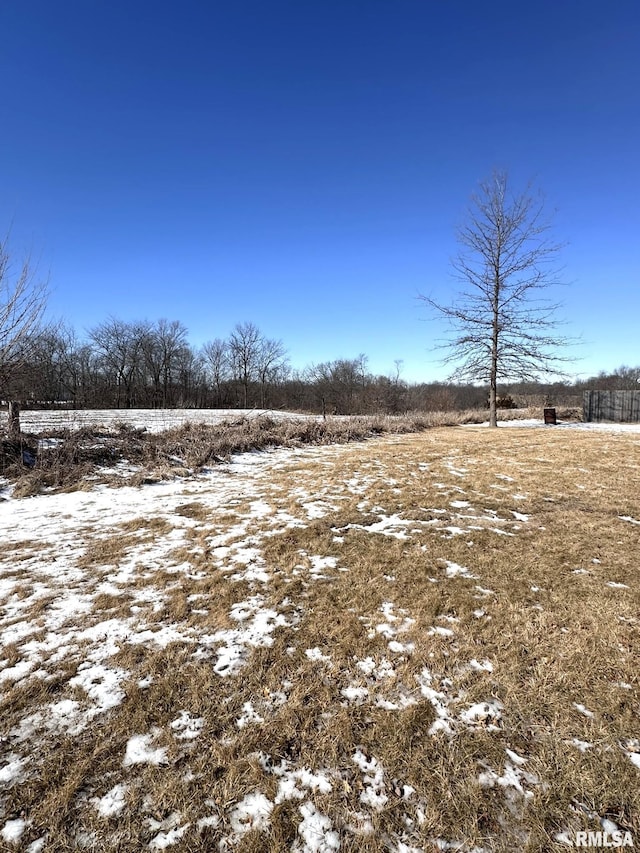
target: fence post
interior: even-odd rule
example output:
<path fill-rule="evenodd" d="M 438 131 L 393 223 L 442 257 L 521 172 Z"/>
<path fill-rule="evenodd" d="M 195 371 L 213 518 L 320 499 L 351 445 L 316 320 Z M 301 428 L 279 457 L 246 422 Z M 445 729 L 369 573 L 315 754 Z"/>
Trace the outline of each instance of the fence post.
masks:
<path fill-rule="evenodd" d="M 17 439 L 20 435 L 20 404 L 16 401 L 9 401 L 8 406 L 8 434 L 11 439 Z"/>

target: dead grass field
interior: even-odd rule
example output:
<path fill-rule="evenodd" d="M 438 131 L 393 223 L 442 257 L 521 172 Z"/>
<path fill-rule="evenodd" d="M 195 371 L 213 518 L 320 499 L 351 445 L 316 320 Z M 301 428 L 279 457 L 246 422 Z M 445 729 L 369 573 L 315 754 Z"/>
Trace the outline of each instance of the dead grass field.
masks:
<path fill-rule="evenodd" d="M 640 435 L 548 429 L 458 427 L 382 437 L 364 443 L 287 449 L 242 456 L 194 479 L 47 495 L 0 503 L 0 840 L 8 850 L 67 851 L 330 851 L 562 851 L 580 830 L 628 831 L 640 842 Z"/>

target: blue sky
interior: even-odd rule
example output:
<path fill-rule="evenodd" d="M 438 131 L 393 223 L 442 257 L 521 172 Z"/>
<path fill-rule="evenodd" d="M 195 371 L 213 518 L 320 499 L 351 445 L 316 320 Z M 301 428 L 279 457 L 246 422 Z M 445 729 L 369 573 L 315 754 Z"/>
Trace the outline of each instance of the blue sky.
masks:
<path fill-rule="evenodd" d="M 449 264 L 456 250 L 455 235 L 475 186 L 495 168 L 507 168 L 516 186 L 535 178 L 555 213 L 555 237 L 569 243 L 563 253 L 565 335 L 582 336 L 574 372 L 584 374 L 640 362 L 640 7 L 635 0 L 539 2 L 395 0 L 173 2 L 130 0 L 7 0 L 0 11 L 3 131 L 0 137 L 0 231 L 10 228 L 14 254 L 30 247 L 51 280 L 50 312 L 82 331 L 112 315 L 126 319 L 181 319 L 193 344 L 228 335 L 235 322 L 251 320 L 269 337 L 282 338 L 295 365 L 366 353 L 374 373 L 391 373 L 395 359 L 403 359 L 406 380 L 429 380 L 447 375 L 431 347 L 442 332 L 415 297 L 423 292 L 445 301 L 456 291 Z"/>

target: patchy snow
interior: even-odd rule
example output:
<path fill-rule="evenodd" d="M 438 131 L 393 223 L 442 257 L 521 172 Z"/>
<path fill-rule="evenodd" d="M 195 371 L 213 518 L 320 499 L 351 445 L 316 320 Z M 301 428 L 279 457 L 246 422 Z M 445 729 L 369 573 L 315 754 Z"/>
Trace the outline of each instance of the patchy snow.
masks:
<path fill-rule="evenodd" d="M 501 718 L 501 704 L 496 700 L 492 700 L 474 704 L 460 715 L 460 719 L 471 726 L 480 726 L 485 728 L 489 731 L 498 731 Z"/>
<path fill-rule="evenodd" d="M 595 714 L 591 711 L 586 708 L 583 704 L 573 702 L 573 706 L 579 713 L 588 718 L 594 718 Z"/>
<path fill-rule="evenodd" d="M 395 605 L 391 602 L 384 602 L 380 609 L 386 621 L 377 624 L 369 633 L 371 639 L 377 634 L 382 634 L 386 639 L 391 640 L 399 634 L 409 631 L 415 623 L 415 619 L 408 617 L 405 610 L 400 610 L 398 615 L 395 614 Z"/>
<path fill-rule="evenodd" d="M 0 782 L 8 786 L 18 784 L 26 779 L 25 769 L 31 760 L 30 756 L 21 756 L 15 753 L 8 753 L 3 756 L 4 766 L 0 768 Z"/>
<path fill-rule="evenodd" d="M 273 809 L 273 803 L 260 792 L 253 792 L 246 795 L 235 807 L 231 812 L 230 817 L 231 826 L 236 835 L 241 836 L 251 830 L 266 831 L 269 826 L 271 813 Z"/>
<path fill-rule="evenodd" d="M 241 418 L 255 418 L 264 415 L 274 419 L 321 420 L 321 416 L 297 414 L 277 410 L 231 409 L 167 409 L 149 410 L 125 409 L 115 410 L 56 410 L 36 411 L 24 410 L 21 414 L 22 429 L 33 434 L 64 429 L 76 430 L 91 426 L 106 428 L 113 428 L 114 423 L 122 423 L 133 429 L 141 429 L 155 433 L 183 426 L 188 423 L 214 425 L 229 420 L 237 420 Z"/>
<path fill-rule="evenodd" d="M 243 713 L 236 721 L 236 726 L 241 729 L 251 724 L 259 724 L 264 722 L 264 718 L 259 715 L 254 708 L 252 702 L 245 702 L 243 705 Z"/>
<path fill-rule="evenodd" d="M 170 726 L 174 733 L 177 740 L 190 740 L 199 736 L 204 726 L 204 718 L 200 717 L 192 717 L 190 713 L 184 710 L 180 712 L 180 716 L 171 722 Z"/>
<path fill-rule="evenodd" d="M 515 792 L 526 799 L 533 799 L 534 793 L 530 788 L 539 784 L 539 780 L 536 775 L 522 769 L 527 760 L 508 751 L 511 757 L 517 760 L 506 761 L 501 775 L 487 766 L 486 770 L 480 773 L 478 780 L 481 787 L 493 787 L 497 785 L 508 790 L 511 795 Z"/>
<path fill-rule="evenodd" d="M 395 482 L 378 462 L 364 463 L 352 477 L 280 493 L 273 472 L 308 459 L 321 466 L 342 450 L 306 448 L 240 456 L 201 477 L 137 488 L 103 488 L 0 502 L 0 540 L 8 546 L 0 558 L 0 648 L 11 646 L 11 657 L 0 657 L 0 690 L 32 690 L 44 698 L 8 730 L 9 745 L 0 764 L 0 781 L 8 790 L 34 779 L 40 768 L 39 750 L 97 727 L 107 732 L 110 718 L 123 716 L 138 690 L 146 690 L 140 701 L 155 702 L 160 677 L 149 664 L 135 665 L 144 655 L 177 652 L 176 660 L 208 667 L 207 689 L 228 691 L 228 721 L 217 746 L 233 750 L 262 736 L 255 726 L 278 726 L 278 709 L 297 696 L 293 673 L 303 672 L 334 689 L 338 714 L 389 715 L 426 702 L 436 717 L 422 736 L 454 742 L 460 734 L 487 732 L 503 747 L 510 728 L 502 720 L 503 707 L 492 697 L 503 661 L 480 642 L 460 653 L 466 634 L 486 629 L 497 593 L 481 584 L 493 582 L 482 561 L 472 561 L 474 530 L 516 536 L 532 516 L 508 508 L 528 495 L 500 484 L 501 512 L 485 508 L 490 499 L 467 486 L 474 461 L 458 450 L 440 464 L 416 463 L 408 477 L 439 472 L 442 506 L 409 508 L 400 504 Z M 297 822 L 291 851 L 329 853 L 378 831 L 378 813 L 401 804 L 406 833 L 385 839 L 388 850 L 417 853 L 415 832 L 426 823 L 427 805 L 410 785 L 391 777 L 366 740 L 338 768 L 298 765 L 289 752 L 248 756 L 247 774 L 234 802 L 192 799 L 187 816 L 163 811 L 142 788 L 147 777 L 176 775 L 188 787 L 202 771 L 191 760 L 217 725 L 196 702 L 176 690 L 175 700 L 123 733 L 115 771 L 89 783 L 84 797 L 93 822 L 106 834 L 133 817 L 128 810 L 144 801 L 145 844 L 151 850 L 204 846 L 215 833 L 216 849 L 233 851 L 249 831 L 268 833 L 274 808 L 288 801 Z M 433 559 L 425 577 L 445 602 L 452 588 L 483 606 L 469 613 L 461 604 L 457 616 L 437 616 L 418 605 L 413 614 L 402 568 L 389 563 L 384 601 L 377 597 L 355 615 L 364 628 L 345 663 L 327 635 L 298 632 L 314 603 L 312 585 L 334 580 L 349 569 L 350 530 L 399 539 L 397 547 Z M 357 504 L 363 523 L 327 529 L 340 557 L 300 550 L 299 564 L 290 571 L 265 558 L 267 538 L 328 516 L 346 500 Z M 539 784 L 526 756 L 508 748 L 503 756 L 481 765 L 471 779 L 504 795 L 507 805 L 532 798 Z M 234 694 L 258 649 L 267 661 L 278 647 L 282 629 L 291 634 L 281 645 L 290 674 L 256 687 L 248 702 Z M 30 815 L 2 814 L 1 837 L 8 844 L 21 845 Z M 618 744 L 625 757 L 640 771 L 640 745 L 631 739 Z M 428 839 L 435 850 L 481 850 L 450 839 Z M 330 804 L 343 795 L 354 798 L 337 825 Z M 574 738 L 564 742 L 581 753 L 595 748 L 592 743 Z M 82 828 L 75 840 L 89 848 L 96 838 Z M 198 505 L 204 521 L 181 514 L 188 505 Z M 300 597 L 285 598 L 289 582 L 305 590 Z M 331 732 L 333 708 L 316 722 Z M 45 835 L 28 844 L 32 853 L 45 849 Z M 601 579 L 610 589 L 628 589 L 627 584 Z M 574 702 L 574 710 L 593 718 L 587 707 Z M 514 483 L 516 478 L 497 473 L 499 483 Z M 636 517 L 618 516 L 626 524 L 640 525 Z M 408 609 L 392 600 L 399 590 Z M 632 690 L 627 682 L 611 682 L 620 689 Z M 463 585 L 460 579 L 477 579 L 478 585 Z M 437 551 L 425 540 L 435 534 Z M 267 787 L 253 777 L 262 771 Z"/>
<path fill-rule="evenodd" d="M 317 576 L 322 576 L 322 572 L 328 569 L 335 569 L 337 565 L 337 558 L 333 557 L 316 555 L 312 555 L 308 558 L 311 565 L 311 573 Z"/>
<path fill-rule="evenodd" d="M 126 804 L 126 794 L 129 788 L 128 784 L 120 783 L 116 785 L 101 798 L 94 798 L 93 801 L 98 812 L 103 817 L 111 817 L 119 814 L 124 808 Z"/>
<path fill-rule="evenodd" d="M 152 748 L 151 744 L 152 740 L 156 737 L 159 731 L 155 731 L 150 734 L 142 735 L 134 735 L 130 737 L 126 745 L 125 756 L 122 763 L 125 768 L 137 764 L 146 764 L 159 765 L 168 763 L 168 758 L 166 749 L 161 747 Z"/>
<path fill-rule="evenodd" d="M 572 745 L 576 747 L 579 751 L 584 753 L 589 749 L 593 748 L 594 744 L 590 742 L 579 739 L 574 737 L 568 742 Z"/>
<path fill-rule="evenodd" d="M 5 842 L 12 844 L 18 844 L 27 826 L 25 819 L 17 818 L 6 822 L 0 831 L 0 835 Z"/>
<path fill-rule="evenodd" d="M 264 597 L 257 595 L 233 606 L 229 615 L 233 620 L 244 624 L 239 629 L 224 629 L 212 635 L 202 635 L 199 642 L 203 646 L 214 646 L 218 658 L 213 672 L 224 677 L 234 675 L 244 666 L 250 649 L 273 645 L 273 632 L 279 627 L 290 624 L 283 615 L 272 609 L 264 606 Z"/>
<path fill-rule="evenodd" d="M 298 827 L 298 832 L 304 842 L 303 853 L 331 853 L 340 849 L 340 839 L 338 833 L 333 830 L 331 820 L 325 815 L 319 812 L 314 804 L 309 801 L 300 806 L 299 811 L 303 818 Z"/>
<path fill-rule="evenodd" d="M 313 647 L 305 650 L 305 654 L 308 659 L 314 661 L 318 662 L 331 663 L 331 657 L 322 653 L 318 647 Z"/>
<path fill-rule="evenodd" d="M 148 827 L 157 833 L 148 845 L 150 850 L 163 850 L 178 843 L 190 827 L 190 823 L 186 823 L 180 826 L 181 816 L 179 812 L 173 811 L 166 819 L 159 821 L 153 818 L 147 818 L 145 822 Z"/>
<path fill-rule="evenodd" d="M 415 643 L 411 642 L 407 643 L 402 643 L 395 640 L 391 640 L 388 644 L 388 648 L 391 652 L 399 654 L 411 654 L 415 649 Z"/>
<path fill-rule="evenodd" d="M 260 764 L 266 772 L 273 774 L 278 778 L 278 792 L 275 798 L 275 805 L 290 799 L 304 799 L 309 791 L 327 794 L 333 790 L 333 785 L 326 772 L 314 772 L 306 767 L 294 767 L 291 762 L 283 759 L 278 764 L 274 764 L 270 756 L 261 753 L 257 756 Z"/>
<path fill-rule="evenodd" d="M 468 568 L 461 566 L 457 563 L 446 560 L 445 563 L 445 574 L 447 578 L 452 578 L 461 577 L 469 579 L 477 579 L 477 576 L 471 573 Z"/>
<path fill-rule="evenodd" d="M 629 738 L 621 743 L 620 746 L 623 751 L 635 767 L 640 771 L 640 740 L 636 738 Z"/>
<path fill-rule="evenodd" d="M 443 638 L 452 638 L 456 635 L 453 630 L 440 626 L 435 626 L 428 629 L 427 634 L 429 636 L 439 636 Z"/>
<path fill-rule="evenodd" d="M 384 770 L 375 757 L 369 759 L 359 748 L 352 757 L 353 762 L 357 765 L 362 774 L 362 784 L 364 789 L 360 795 L 360 802 L 378 811 L 382 810 L 390 798 L 386 794 L 385 774 Z"/>
<path fill-rule="evenodd" d="M 484 661 L 480 662 L 473 658 L 469 663 L 470 668 L 476 671 L 489 673 L 493 672 L 493 666 L 491 662 L 485 659 Z"/>
<path fill-rule="evenodd" d="M 360 702 L 368 697 L 369 693 L 368 689 L 364 687 L 348 687 L 342 689 L 340 692 L 343 697 L 352 702 Z"/>
<path fill-rule="evenodd" d="M 393 678 L 396 674 L 393 665 L 385 657 L 378 663 L 373 657 L 369 657 L 356 662 L 356 666 L 366 675 L 378 680 Z"/>
<path fill-rule="evenodd" d="M 218 826 L 220 822 L 219 816 L 215 815 L 210 815 L 202 818 L 198 820 L 196 825 L 198 830 L 202 830 L 209 827 L 214 828 Z"/>

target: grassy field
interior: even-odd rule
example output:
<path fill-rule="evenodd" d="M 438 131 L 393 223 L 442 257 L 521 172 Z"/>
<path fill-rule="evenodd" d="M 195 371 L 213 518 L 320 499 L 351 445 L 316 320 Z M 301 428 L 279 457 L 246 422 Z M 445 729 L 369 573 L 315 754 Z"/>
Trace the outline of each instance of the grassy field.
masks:
<path fill-rule="evenodd" d="M 640 844 L 640 435 L 543 428 L 484 429 L 468 426 L 375 438 L 363 443 L 296 448 L 244 455 L 192 479 L 43 495 L 0 502 L 0 843 L 13 851 L 301 851 L 549 851 L 566 849 L 580 830 L 628 832 Z"/>

